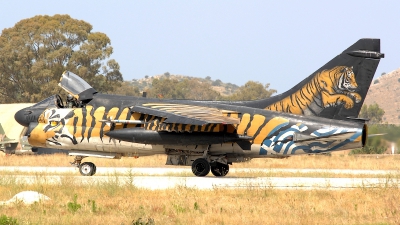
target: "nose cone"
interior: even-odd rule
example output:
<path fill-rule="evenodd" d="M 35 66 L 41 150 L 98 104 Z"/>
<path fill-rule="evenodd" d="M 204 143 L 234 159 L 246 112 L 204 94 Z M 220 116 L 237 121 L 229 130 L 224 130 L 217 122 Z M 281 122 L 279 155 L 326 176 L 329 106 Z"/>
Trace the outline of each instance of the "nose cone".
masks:
<path fill-rule="evenodd" d="M 40 115 L 43 110 L 41 110 L 30 108 L 29 107 L 18 111 L 15 115 L 14 117 L 17 122 L 23 126 L 28 127 L 31 122 L 38 122 L 38 119 Z"/>
<path fill-rule="evenodd" d="M 27 109 L 24 109 L 20 110 L 16 113 L 14 117 L 17 122 L 21 125 L 25 127 L 28 127 L 29 125 L 29 121 L 28 123 L 27 117 L 29 113 Z"/>

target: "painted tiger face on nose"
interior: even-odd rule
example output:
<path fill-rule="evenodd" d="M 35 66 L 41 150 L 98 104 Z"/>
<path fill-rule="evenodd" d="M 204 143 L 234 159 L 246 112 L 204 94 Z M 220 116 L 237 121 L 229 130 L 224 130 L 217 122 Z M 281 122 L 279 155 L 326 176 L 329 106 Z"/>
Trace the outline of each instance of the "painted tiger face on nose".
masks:
<path fill-rule="evenodd" d="M 74 144 L 78 144 L 75 138 L 71 133 L 68 128 L 72 126 L 69 126 L 69 120 L 75 116 L 73 109 L 49 109 L 44 112 L 44 121 L 43 132 L 47 133 L 46 145 L 53 146 L 62 146 Z"/>

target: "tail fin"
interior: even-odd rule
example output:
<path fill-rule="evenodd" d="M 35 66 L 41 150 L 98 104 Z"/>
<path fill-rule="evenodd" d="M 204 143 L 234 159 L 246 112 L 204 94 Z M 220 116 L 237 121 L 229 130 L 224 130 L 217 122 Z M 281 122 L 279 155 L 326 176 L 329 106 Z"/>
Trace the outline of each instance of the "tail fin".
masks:
<path fill-rule="evenodd" d="M 5 132 L 1 124 L 0 125 L 0 141 L 4 141 L 2 140 L 7 137 L 5 137 Z"/>
<path fill-rule="evenodd" d="M 337 119 L 356 118 L 360 111 L 378 65 L 381 58 L 384 58 L 384 54 L 380 52 L 380 39 L 361 39 L 354 44 L 291 89 L 279 95 L 267 99 L 238 103 L 246 106 L 303 115 L 313 115 L 326 118 Z"/>
<path fill-rule="evenodd" d="M 0 125 L 0 142 L 3 142 L 12 140 L 14 140 L 7 137 L 3 128 L 1 124 Z"/>

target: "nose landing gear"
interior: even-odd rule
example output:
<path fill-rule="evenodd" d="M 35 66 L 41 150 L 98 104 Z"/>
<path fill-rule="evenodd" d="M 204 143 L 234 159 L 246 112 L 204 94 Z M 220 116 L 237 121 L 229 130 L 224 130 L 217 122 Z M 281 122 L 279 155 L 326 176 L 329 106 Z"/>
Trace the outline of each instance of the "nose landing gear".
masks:
<path fill-rule="evenodd" d="M 79 170 L 80 174 L 84 176 L 93 176 L 96 172 L 96 168 L 95 164 L 91 162 L 87 162 L 81 163 L 82 159 L 86 157 L 84 156 L 75 156 L 74 160 L 75 161 L 70 164 L 79 168 Z"/>

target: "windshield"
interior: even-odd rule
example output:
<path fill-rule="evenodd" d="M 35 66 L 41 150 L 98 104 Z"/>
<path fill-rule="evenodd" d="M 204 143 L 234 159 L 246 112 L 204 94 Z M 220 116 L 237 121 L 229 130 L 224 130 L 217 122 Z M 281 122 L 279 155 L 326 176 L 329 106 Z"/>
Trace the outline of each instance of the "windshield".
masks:
<path fill-rule="evenodd" d="M 32 107 L 37 108 L 46 108 L 54 106 L 56 106 L 56 102 L 57 100 L 56 95 L 52 95 L 54 96 L 51 96 L 33 105 Z"/>
<path fill-rule="evenodd" d="M 93 94 L 97 93 L 97 91 L 91 87 L 88 83 L 77 75 L 71 72 L 67 71 L 65 71 L 62 75 L 59 85 L 60 86 L 65 90 L 75 96 L 77 95 L 79 96 L 79 100 L 83 100 L 92 98 Z"/>

